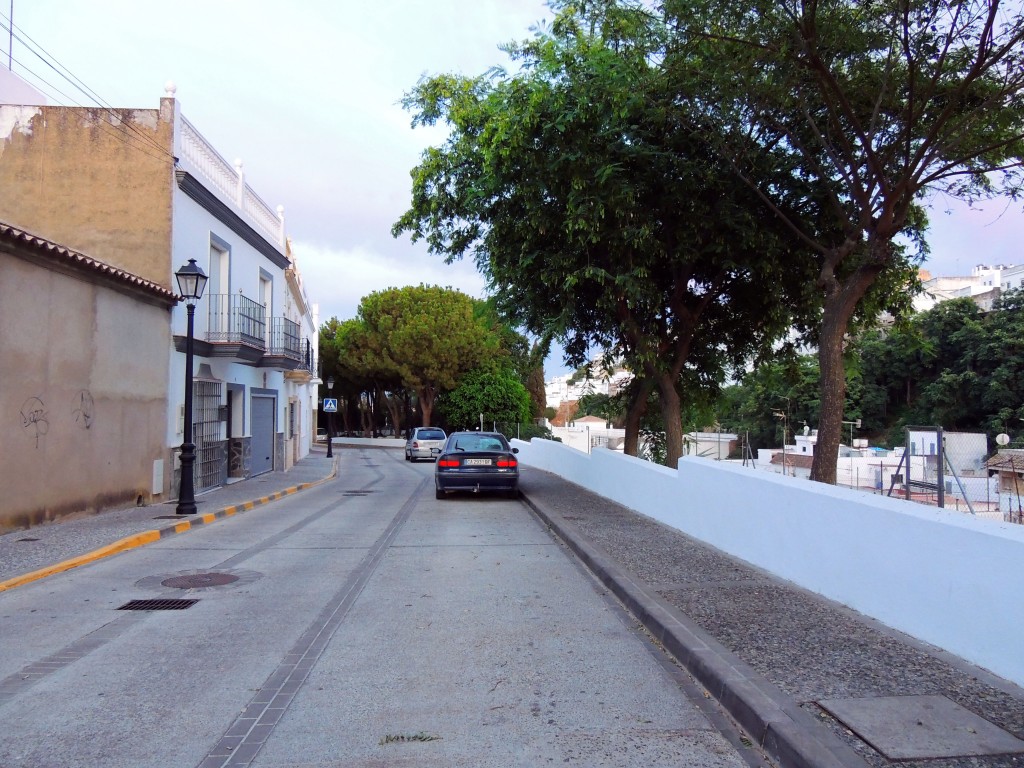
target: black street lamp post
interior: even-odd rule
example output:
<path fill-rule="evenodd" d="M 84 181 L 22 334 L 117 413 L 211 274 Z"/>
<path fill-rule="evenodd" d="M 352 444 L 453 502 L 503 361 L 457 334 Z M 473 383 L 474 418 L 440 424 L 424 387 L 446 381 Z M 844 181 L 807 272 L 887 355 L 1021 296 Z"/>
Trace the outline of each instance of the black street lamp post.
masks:
<path fill-rule="evenodd" d="M 196 454 L 192 428 L 193 356 L 194 307 L 202 295 L 208 278 L 193 258 L 175 273 L 181 295 L 186 302 L 187 319 L 185 383 L 184 412 L 184 437 L 180 455 L 180 485 L 176 513 L 182 515 L 196 514 L 197 510 L 194 494 L 194 467 Z"/>
<path fill-rule="evenodd" d="M 328 421 L 328 427 L 327 458 L 333 458 L 332 446 L 333 442 L 333 411 L 327 411 Z M 326 385 L 328 390 L 329 396 L 334 385 L 334 379 L 332 376 L 327 378 Z"/>

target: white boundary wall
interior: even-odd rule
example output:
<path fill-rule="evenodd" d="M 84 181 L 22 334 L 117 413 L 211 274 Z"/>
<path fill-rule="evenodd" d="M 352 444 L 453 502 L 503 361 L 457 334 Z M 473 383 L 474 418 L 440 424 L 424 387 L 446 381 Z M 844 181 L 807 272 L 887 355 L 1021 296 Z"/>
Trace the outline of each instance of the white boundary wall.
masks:
<path fill-rule="evenodd" d="M 549 440 L 534 439 L 530 442 L 512 441 L 523 464 L 545 470 L 662 522 L 734 556 L 983 667 L 1019 685 L 1024 685 L 1024 655 L 1019 648 L 1024 635 L 1024 602 L 1019 595 L 1024 579 L 1024 526 L 975 518 L 969 515 L 698 458 L 684 457 L 676 471 L 602 448 L 588 455 Z"/>

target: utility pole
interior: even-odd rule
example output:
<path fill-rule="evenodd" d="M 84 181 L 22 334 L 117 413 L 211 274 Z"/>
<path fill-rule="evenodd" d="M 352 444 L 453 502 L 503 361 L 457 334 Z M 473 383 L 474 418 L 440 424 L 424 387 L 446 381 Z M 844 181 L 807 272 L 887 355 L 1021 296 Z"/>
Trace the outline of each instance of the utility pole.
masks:
<path fill-rule="evenodd" d="M 783 473 L 784 475 L 788 474 L 787 468 L 786 444 L 788 432 L 788 412 L 780 411 L 774 411 L 773 415 L 782 421 L 783 425 L 782 447 L 783 459 Z"/>

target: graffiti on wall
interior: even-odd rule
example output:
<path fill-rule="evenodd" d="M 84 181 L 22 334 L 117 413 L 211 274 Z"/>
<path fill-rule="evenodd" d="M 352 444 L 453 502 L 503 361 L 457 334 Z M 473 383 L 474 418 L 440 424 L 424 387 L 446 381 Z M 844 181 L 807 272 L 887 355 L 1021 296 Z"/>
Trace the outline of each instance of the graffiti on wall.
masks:
<path fill-rule="evenodd" d="M 27 399 L 20 408 L 20 417 L 22 429 L 34 442 L 38 450 L 41 438 L 48 434 L 50 427 L 49 413 L 43 400 L 36 395 Z M 71 413 L 74 423 L 81 429 L 89 430 L 95 419 L 95 404 L 90 391 L 83 389 L 78 392 L 73 400 Z"/>
<path fill-rule="evenodd" d="M 92 423 L 94 416 L 94 402 L 90 392 L 83 389 L 77 394 L 75 404 L 77 407 L 72 411 L 75 422 L 81 429 L 89 429 Z"/>
<path fill-rule="evenodd" d="M 38 448 L 40 438 L 48 433 L 49 423 L 45 405 L 39 397 L 29 397 L 21 407 L 20 413 L 23 430 L 34 440 L 36 448 Z"/>

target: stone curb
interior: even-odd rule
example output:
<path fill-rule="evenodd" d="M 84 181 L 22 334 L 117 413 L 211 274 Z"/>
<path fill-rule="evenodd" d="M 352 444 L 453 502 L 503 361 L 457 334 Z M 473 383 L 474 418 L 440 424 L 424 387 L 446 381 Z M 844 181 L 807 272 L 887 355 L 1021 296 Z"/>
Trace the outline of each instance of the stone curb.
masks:
<path fill-rule="evenodd" d="M 676 608 L 663 599 L 650 587 L 619 567 L 601 548 L 587 541 L 577 528 L 560 516 L 537 505 L 524 493 L 522 497 L 531 508 L 648 630 L 740 725 L 766 753 L 786 768 L 867 768 L 868 763 L 849 746 L 820 724 L 795 701 L 760 675 Z"/>
<path fill-rule="evenodd" d="M 225 507 L 215 512 L 205 513 L 163 528 L 144 531 L 121 539 L 113 543 L 65 561 L 0 582 L 0 593 L 41 579 L 54 574 L 62 572 L 168 537 L 187 532 L 196 527 L 208 525 L 214 522 L 269 503 L 321 484 L 333 478 L 337 473 L 337 464 L 333 463 L 330 473 L 318 480 L 298 484 L 256 499 Z"/>

